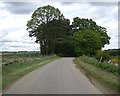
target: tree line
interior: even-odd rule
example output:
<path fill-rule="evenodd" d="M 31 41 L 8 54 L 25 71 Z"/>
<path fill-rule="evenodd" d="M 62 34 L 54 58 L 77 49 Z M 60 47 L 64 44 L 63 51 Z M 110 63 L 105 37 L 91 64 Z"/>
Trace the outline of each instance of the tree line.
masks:
<path fill-rule="evenodd" d="M 105 44 L 109 44 L 110 37 L 107 34 L 107 30 L 105 27 L 99 26 L 96 23 L 96 22 L 91 19 L 87 19 L 78 17 L 74 17 L 73 20 L 72 24 L 70 24 L 70 20 L 64 17 L 64 16 L 60 11 L 58 8 L 54 8 L 53 6 L 48 5 L 46 6 L 40 7 L 36 10 L 34 12 L 31 17 L 31 20 L 28 20 L 27 24 L 27 28 L 30 37 L 36 37 L 36 41 L 35 42 L 40 44 L 40 49 L 41 55 L 47 55 L 56 54 L 62 56 L 79 56 L 84 54 L 87 55 L 95 55 L 96 51 L 101 49 Z"/>

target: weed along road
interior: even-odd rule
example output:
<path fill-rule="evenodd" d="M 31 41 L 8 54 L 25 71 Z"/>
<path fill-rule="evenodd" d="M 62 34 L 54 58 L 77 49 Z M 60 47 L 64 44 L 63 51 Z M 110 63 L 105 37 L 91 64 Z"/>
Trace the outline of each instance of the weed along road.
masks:
<path fill-rule="evenodd" d="M 63 58 L 56 60 L 39 68 L 34 71 L 31 72 L 27 75 L 23 77 L 15 82 L 10 86 L 7 89 L 4 94 L 101 94 L 103 93 L 99 90 L 93 85 L 92 84 L 87 77 L 80 72 L 75 66 L 72 61 L 74 59 L 72 58 Z"/>

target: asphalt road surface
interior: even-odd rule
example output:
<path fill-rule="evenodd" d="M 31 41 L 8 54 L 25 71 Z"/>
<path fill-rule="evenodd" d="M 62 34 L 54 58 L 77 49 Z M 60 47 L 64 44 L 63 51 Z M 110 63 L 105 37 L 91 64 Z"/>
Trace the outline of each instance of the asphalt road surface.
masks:
<path fill-rule="evenodd" d="M 63 58 L 56 60 L 39 68 L 36 70 L 31 72 L 27 75 L 15 82 L 5 91 L 5 94 L 101 94 L 103 93 L 99 90 L 93 85 L 92 84 L 87 77 L 80 72 L 75 66 L 76 65 L 72 63 L 73 58 Z"/>

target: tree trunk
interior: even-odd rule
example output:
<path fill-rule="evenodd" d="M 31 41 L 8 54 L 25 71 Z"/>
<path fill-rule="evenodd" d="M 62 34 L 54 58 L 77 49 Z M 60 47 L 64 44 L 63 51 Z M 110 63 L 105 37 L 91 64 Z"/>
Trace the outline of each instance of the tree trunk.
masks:
<path fill-rule="evenodd" d="M 51 53 L 54 54 L 55 46 L 55 42 L 53 40 L 52 44 Z"/>
<path fill-rule="evenodd" d="M 44 41 L 40 41 L 40 47 L 41 55 L 43 55 L 44 57 L 45 53 L 45 47 L 44 43 L 43 45 Z"/>

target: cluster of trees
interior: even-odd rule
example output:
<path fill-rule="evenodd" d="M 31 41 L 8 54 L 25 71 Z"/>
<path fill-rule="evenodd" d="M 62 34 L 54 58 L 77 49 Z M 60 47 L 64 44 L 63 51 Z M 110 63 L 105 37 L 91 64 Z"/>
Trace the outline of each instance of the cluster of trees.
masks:
<path fill-rule="evenodd" d="M 29 33 L 29 36 L 32 37 L 32 36 L 36 37 L 36 43 L 39 43 L 40 45 L 40 50 L 42 55 L 46 55 L 57 54 L 61 56 L 79 56 L 84 54 L 87 55 L 94 55 L 96 52 L 96 50 L 101 50 L 102 46 L 103 48 L 105 44 L 109 44 L 110 37 L 107 35 L 107 31 L 106 28 L 102 27 L 97 25 L 96 22 L 91 19 L 86 19 L 77 17 L 73 18 L 73 20 L 72 24 L 70 24 L 70 20 L 65 18 L 63 14 L 60 12 L 58 8 L 54 8 L 53 6 L 48 5 L 46 6 L 40 7 L 36 10 L 34 12 L 32 15 L 31 20 L 30 19 L 27 23 L 27 29 Z"/>

